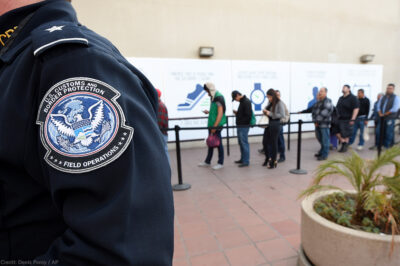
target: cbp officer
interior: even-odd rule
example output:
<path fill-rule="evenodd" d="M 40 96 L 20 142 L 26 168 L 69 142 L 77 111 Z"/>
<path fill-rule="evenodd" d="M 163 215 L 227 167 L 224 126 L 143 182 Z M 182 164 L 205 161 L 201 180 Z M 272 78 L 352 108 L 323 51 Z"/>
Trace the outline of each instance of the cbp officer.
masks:
<path fill-rule="evenodd" d="M 110 42 L 78 23 L 75 12 L 68 0 L 19 0 L 15 1 L 2 1 L 0 8 L 0 125 L 0 260 L 8 264 L 16 262 L 73 265 L 171 265 L 173 250 L 173 206 L 168 159 L 163 151 L 163 139 L 157 125 L 157 94 L 151 83 L 135 68 L 127 62 Z"/>

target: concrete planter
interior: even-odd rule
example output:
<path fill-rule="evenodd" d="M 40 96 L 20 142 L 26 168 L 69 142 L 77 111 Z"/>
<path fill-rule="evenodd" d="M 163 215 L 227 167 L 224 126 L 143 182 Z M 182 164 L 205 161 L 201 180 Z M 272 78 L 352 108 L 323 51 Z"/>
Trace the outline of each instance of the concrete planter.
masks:
<path fill-rule="evenodd" d="M 382 235 L 364 232 L 352 229 L 338 225 L 324 218 L 315 212 L 313 208 L 315 201 L 322 197 L 337 191 L 327 191 L 313 194 L 302 201 L 301 231 L 302 253 L 299 259 L 299 265 L 334 266 L 384 266 L 400 266 L 400 236 L 395 236 L 395 249 L 391 257 L 389 256 L 392 238 L 390 235 Z M 304 259 L 305 254 L 311 264 L 307 264 Z"/>

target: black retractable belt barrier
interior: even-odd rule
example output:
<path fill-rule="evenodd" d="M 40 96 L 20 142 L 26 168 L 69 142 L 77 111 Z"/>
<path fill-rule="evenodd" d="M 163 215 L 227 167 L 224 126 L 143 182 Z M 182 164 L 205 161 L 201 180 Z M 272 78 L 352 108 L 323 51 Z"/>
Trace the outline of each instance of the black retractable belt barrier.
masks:
<path fill-rule="evenodd" d="M 301 120 L 299 120 L 298 125 L 298 137 L 297 158 L 297 168 L 295 169 L 290 170 L 289 172 L 293 174 L 299 174 L 297 175 L 303 174 L 301 175 L 307 174 L 307 171 L 302 169 L 301 168 L 301 152 L 302 134 L 302 127 L 303 121 Z"/>
<path fill-rule="evenodd" d="M 180 141 L 179 132 L 180 128 L 177 124 L 174 129 L 175 129 L 175 134 L 176 138 L 175 143 L 176 141 L 176 149 L 177 161 L 178 181 L 179 183 L 172 186 L 173 190 L 178 191 L 186 190 L 191 188 L 191 185 L 189 184 L 185 184 L 183 183 L 182 172 L 181 158 Z"/>
<path fill-rule="evenodd" d="M 289 152 L 290 150 L 290 143 L 291 127 L 291 120 L 289 117 L 288 125 L 288 129 L 287 144 L 287 148 Z"/>

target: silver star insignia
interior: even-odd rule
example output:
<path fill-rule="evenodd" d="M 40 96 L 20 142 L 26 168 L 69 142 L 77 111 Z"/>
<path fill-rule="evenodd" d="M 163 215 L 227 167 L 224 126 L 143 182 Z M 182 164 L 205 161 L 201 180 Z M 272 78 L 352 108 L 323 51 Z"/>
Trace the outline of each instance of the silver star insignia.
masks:
<path fill-rule="evenodd" d="M 122 134 L 126 136 L 128 134 L 125 132 Z"/>
<path fill-rule="evenodd" d="M 124 143 L 120 142 L 119 141 L 118 145 L 122 145 Z"/>
<path fill-rule="evenodd" d="M 57 162 L 59 160 L 55 159 L 54 162 Z"/>
<path fill-rule="evenodd" d="M 60 160 L 59 162 L 60 166 L 62 163 Z"/>
<path fill-rule="evenodd" d="M 45 30 L 51 33 L 55 31 L 61 31 L 64 26 L 54 26 Z"/>
<path fill-rule="evenodd" d="M 124 136 L 123 138 L 122 136 L 121 140 L 125 140 Z"/>

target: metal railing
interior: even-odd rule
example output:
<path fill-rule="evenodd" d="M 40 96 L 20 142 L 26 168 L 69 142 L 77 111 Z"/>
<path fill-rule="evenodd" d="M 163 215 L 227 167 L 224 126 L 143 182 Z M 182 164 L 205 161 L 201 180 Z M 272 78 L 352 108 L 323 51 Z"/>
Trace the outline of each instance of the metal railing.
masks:
<path fill-rule="evenodd" d="M 228 130 L 226 131 L 227 135 L 222 139 L 226 139 L 227 145 L 226 146 L 227 151 L 227 155 L 230 156 L 230 139 L 233 138 L 237 138 L 232 136 L 231 136 L 229 131 L 230 119 L 235 118 L 235 116 L 233 115 L 226 116 L 226 119 L 227 123 L 224 127 Z M 283 133 L 288 136 L 287 137 L 287 143 L 286 147 L 289 152 L 291 148 L 290 138 L 291 132 L 291 127 L 290 120 L 291 122 L 291 117 L 290 117 L 288 123 L 282 124 L 288 126 L 288 131 Z M 204 120 L 208 119 L 208 116 L 204 116 L 202 117 L 192 117 L 176 118 L 172 118 L 168 120 L 170 121 L 175 121 L 196 120 Z M 182 142 L 192 142 L 201 140 L 203 139 L 193 139 L 189 140 L 179 140 Z M 262 134 L 251 134 L 253 135 L 249 135 L 249 137 L 259 137 L 264 135 Z M 290 113 L 290 116 L 294 115 L 303 115 L 305 114 L 297 113 Z M 264 114 L 255 114 L 255 117 L 260 117 Z M 313 130 L 309 131 L 303 131 L 303 133 L 306 133 L 313 132 Z M 174 141 L 169 141 L 169 143 L 172 143 L 176 141 Z M 209 128 L 201 128 L 205 130 Z"/>
<path fill-rule="evenodd" d="M 176 132 L 175 133 L 176 152 L 177 164 L 178 184 L 173 185 L 173 189 L 178 191 L 190 189 L 191 185 L 183 182 L 182 165 L 181 158 L 180 135 L 180 131 L 197 130 L 225 129 L 229 132 L 229 129 L 231 129 L 243 127 L 247 127 L 251 128 L 256 127 L 269 126 L 267 125 L 255 125 L 233 126 L 229 126 L 227 121 L 227 125 L 223 127 L 181 127 L 177 125 L 173 128 L 169 128 L 165 130 Z M 316 121 L 302 121 L 301 119 L 296 122 L 291 122 L 290 120 L 286 123 L 281 123 L 281 125 L 288 125 L 288 132 L 285 134 L 288 134 L 288 151 L 290 146 L 290 135 L 294 133 L 291 132 L 291 125 L 298 125 L 297 135 L 297 153 L 296 168 L 290 170 L 289 172 L 293 174 L 307 174 L 307 171 L 301 168 L 302 137 L 302 135 L 305 131 L 302 130 L 304 124 L 314 124 Z M 380 156 L 382 149 L 384 139 L 385 135 L 386 126 L 382 126 L 387 119 L 382 116 L 379 121 L 380 129 L 380 136 L 377 147 L 378 156 Z M 229 133 L 227 134 L 227 153 L 229 153 Z M 187 118 L 185 119 L 204 119 L 204 117 L 203 117 Z M 366 119 L 365 121 L 377 121 L 374 119 Z M 398 124 L 394 126 L 395 128 L 400 125 Z M 393 144 L 395 144 L 394 139 L 393 140 Z M 291 114 L 297 114 L 296 112 Z M 233 115 L 228 117 L 234 117 Z M 393 137 L 395 139 L 395 133 Z M 373 132 L 376 134 L 376 131 Z"/>

